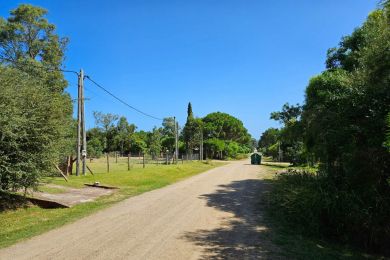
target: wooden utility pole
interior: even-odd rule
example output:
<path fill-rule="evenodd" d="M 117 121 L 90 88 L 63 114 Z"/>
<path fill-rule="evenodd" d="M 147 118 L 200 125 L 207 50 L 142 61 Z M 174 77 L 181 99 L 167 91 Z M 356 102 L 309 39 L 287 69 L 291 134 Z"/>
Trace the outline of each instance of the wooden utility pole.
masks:
<path fill-rule="evenodd" d="M 77 109 L 78 113 L 77 118 L 77 138 L 76 157 L 77 155 L 76 162 L 76 176 L 79 176 L 80 172 L 80 168 L 81 148 L 81 119 L 81 108 L 82 92 L 81 94 L 82 85 L 81 72 L 78 76 L 78 97 L 77 101 L 78 101 Z"/>
<path fill-rule="evenodd" d="M 84 90 L 84 72 L 81 68 L 80 72 L 81 98 L 81 121 L 82 141 L 81 153 L 82 159 L 82 173 L 85 177 L 87 168 L 86 162 L 87 156 L 87 145 L 86 138 L 85 119 L 85 111 L 84 106 L 85 108 L 84 101 L 85 103 Z"/>
<path fill-rule="evenodd" d="M 76 162 L 76 176 L 80 176 L 80 164 L 82 161 L 82 174 L 86 176 L 86 156 L 87 156 L 86 152 L 87 148 L 86 141 L 85 120 L 84 101 L 85 100 L 84 95 L 84 73 L 82 69 L 78 75 L 78 97 L 77 102 L 78 100 L 77 111 L 78 111 L 77 118 L 77 146 L 76 151 L 77 155 Z"/>

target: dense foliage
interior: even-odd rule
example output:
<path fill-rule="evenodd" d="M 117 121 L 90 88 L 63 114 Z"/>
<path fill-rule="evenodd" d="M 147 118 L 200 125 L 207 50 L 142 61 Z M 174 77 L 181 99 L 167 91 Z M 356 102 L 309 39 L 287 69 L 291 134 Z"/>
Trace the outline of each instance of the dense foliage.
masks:
<path fill-rule="evenodd" d="M 306 97 L 301 117 L 297 121 L 300 135 L 291 135 L 296 142 L 304 141 L 303 154 L 307 160 L 320 165 L 317 175 L 297 173 L 280 176 L 274 195 L 274 201 L 282 215 L 293 223 L 299 224 L 307 231 L 343 239 L 373 249 L 389 253 L 388 248 L 390 241 L 390 153 L 388 149 L 388 117 L 390 110 L 390 2 L 386 1 L 382 8 L 371 13 L 363 25 L 355 30 L 351 35 L 343 38 L 338 47 L 329 50 L 326 62 L 327 70 L 311 79 L 306 90 Z M 290 125 L 285 125 L 285 128 L 294 132 Z"/>
<path fill-rule="evenodd" d="M 21 5 L 11 12 L 11 16 L 6 20 L 0 17 L 0 122 L 0 189 L 6 190 L 32 187 L 38 183 L 40 177 L 53 171 L 53 165 L 58 163 L 71 149 L 73 124 L 72 117 L 72 105 L 70 97 L 64 91 L 67 84 L 62 73 L 58 70 L 61 66 L 64 59 L 64 51 L 67 41 L 55 34 L 55 26 L 49 23 L 45 18 L 47 10 L 29 5 Z"/>
<path fill-rule="evenodd" d="M 99 112 L 94 112 L 96 124 L 96 127 L 88 130 L 87 135 L 87 141 L 88 153 L 90 157 L 100 157 L 103 153 L 118 152 L 123 155 L 130 153 L 136 155 L 144 153 L 150 154 L 153 157 L 157 157 L 167 153 L 173 154 L 175 149 L 175 128 L 174 117 L 164 118 L 161 127 L 155 127 L 151 132 L 137 131 L 135 124 L 129 124 L 126 118 L 111 114 L 106 114 Z M 210 114 L 203 118 L 195 118 L 193 114 L 191 104 L 189 104 L 187 121 L 182 130 L 178 126 L 179 138 L 179 154 L 198 154 L 203 134 L 204 154 L 205 158 L 216 158 L 220 159 L 229 158 L 236 158 L 248 154 L 256 143 L 251 138 L 241 121 L 225 113 L 216 112 Z"/>
<path fill-rule="evenodd" d="M 45 83 L 38 79 L 15 69 L 0 67 L 0 87 L 1 85 L 0 97 L 0 189 L 5 190 L 15 190 L 21 188 L 26 188 L 36 186 L 40 176 L 50 173 L 53 169 L 53 164 L 58 162 L 61 152 L 61 148 L 63 144 L 60 140 L 65 140 L 66 133 L 63 129 L 64 100 L 62 95 L 58 93 L 53 93 L 47 88 Z"/>
<path fill-rule="evenodd" d="M 183 133 L 182 137 L 187 149 L 187 152 L 191 153 L 200 147 L 202 138 L 203 140 L 205 158 L 216 158 L 220 159 L 231 158 L 237 158 L 252 151 L 255 145 L 249 133 L 240 120 L 226 113 L 217 112 L 211 113 L 202 118 L 194 118 L 191 102 L 190 104 L 189 102 L 187 112 L 187 120 L 183 129 Z"/>

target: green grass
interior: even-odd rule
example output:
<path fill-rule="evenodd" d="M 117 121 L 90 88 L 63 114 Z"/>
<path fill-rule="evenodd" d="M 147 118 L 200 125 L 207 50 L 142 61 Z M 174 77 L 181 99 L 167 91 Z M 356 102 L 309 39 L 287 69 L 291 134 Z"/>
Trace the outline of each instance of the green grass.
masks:
<path fill-rule="evenodd" d="M 60 185 L 71 187 L 83 187 L 83 183 L 92 183 L 99 180 L 102 185 L 116 186 L 120 188 L 117 192 L 111 195 L 101 197 L 92 202 L 80 204 L 71 208 L 59 209 L 44 209 L 34 206 L 0 212 L 1 225 L 0 232 L 0 248 L 8 246 L 17 242 L 31 237 L 81 218 L 131 196 L 137 195 L 147 191 L 153 190 L 181 180 L 215 167 L 222 165 L 224 163 L 215 163 L 209 164 L 196 162 L 174 165 L 149 165 L 144 169 L 136 167 L 127 172 L 127 164 L 122 164 L 112 165 L 110 173 L 104 173 L 105 167 L 104 162 L 99 161 L 88 164 L 95 173 L 94 177 L 90 175 L 77 177 L 73 176 L 69 177 L 69 183 L 60 177 L 52 178 L 47 178 L 43 181 Z"/>
<path fill-rule="evenodd" d="M 273 212 L 273 208 L 267 207 L 266 209 L 265 220 L 271 229 L 271 236 L 272 242 L 280 248 L 282 252 L 275 253 L 274 258 L 299 259 L 379 259 L 379 257 L 366 254 L 355 248 L 339 244 L 335 242 L 305 235 L 303 232 L 285 221 L 280 221 L 275 216 L 279 212 Z M 266 170 L 266 174 L 264 176 L 265 181 L 271 184 L 275 183 L 275 173 L 283 168 L 288 169 L 308 169 L 299 167 L 284 167 L 271 163 L 263 166 Z M 268 205 L 267 197 L 263 198 Z M 309 171 L 313 171 L 313 169 L 309 167 Z M 303 214 L 301 218 L 306 218 Z"/>

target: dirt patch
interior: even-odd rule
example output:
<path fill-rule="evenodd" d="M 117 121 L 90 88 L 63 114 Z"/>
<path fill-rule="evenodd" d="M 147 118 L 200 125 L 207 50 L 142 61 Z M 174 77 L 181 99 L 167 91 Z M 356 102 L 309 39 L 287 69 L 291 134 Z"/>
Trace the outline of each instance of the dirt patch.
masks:
<path fill-rule="evenodd" d="M 66 187 L 58 185 L 50 184 L 45 185 L 48 187 L 62 189 L 65 191 L 63 192 L 54 194 L 50 193 L 42 192 L 33 192 L 31 197 L 41 200 L 45 200 L 58 203 L 65 206 L 70 207 L 78 204 L 92 201 L 102 196 L 111 194 L 115 191 L 112 189 L 104 189 L 93 187 L 86 187 L 79 189 Z"/>

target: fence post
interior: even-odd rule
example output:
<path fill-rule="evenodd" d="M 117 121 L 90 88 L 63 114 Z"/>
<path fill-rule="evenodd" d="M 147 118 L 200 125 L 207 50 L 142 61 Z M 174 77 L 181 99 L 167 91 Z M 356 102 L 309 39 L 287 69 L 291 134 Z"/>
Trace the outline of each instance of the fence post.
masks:
<path fill-rule="evenodd" d="M 143 168 L 145 168 L 145 153 L 143 153 Z"/>
<path fill-rule="evenodd" d="M 109 164 L 109 153 L 107 151 L 106 156 L 107 161 L 106 159 L 107 163 L 107 172 L 108 174 L 110 169 Z"/>
<path fill-rule="evenodd" d="M 127 159 L 128 163 L 128 172 L 130 169 L 130 158 L 131 156 L 129 151 L 128 156 L 128 161 Z"/>

